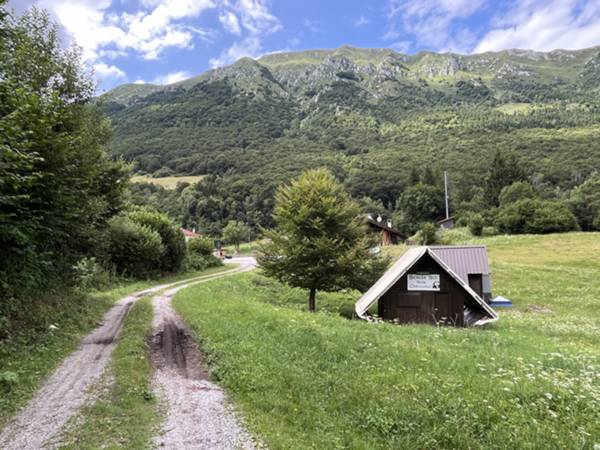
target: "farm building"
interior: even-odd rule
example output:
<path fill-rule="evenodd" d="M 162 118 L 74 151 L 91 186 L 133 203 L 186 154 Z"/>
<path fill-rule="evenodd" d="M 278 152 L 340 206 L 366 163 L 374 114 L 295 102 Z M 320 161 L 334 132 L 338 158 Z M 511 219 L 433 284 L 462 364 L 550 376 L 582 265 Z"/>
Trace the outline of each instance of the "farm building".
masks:
<path fill-rule="evenodd" d="M 376 234 L 378 237 L 378 241 L 379 245 L 383 246 L 397 244 L 403 242 L 405 238 L 400 232 L 392 227 L 392 223 L 389 221 L 384 221 L 379 215 L 376 220 L 371 216 L 367 216 L 367 224 L 369 232 Z"/>
<path fill-rule="evenodd" d="M 486 249 L 482 246 L 451 246 L 427 247 L 411 247 L 356 303 L 355 308 L 357 315 L 365 320 L 370 318 L 369 309 L 378 302 L 378 315 L 385 320 L 401 323 L 422 323 L 445 324 L 457 326 L 469 326 L 480 325 L 497 320 L 497 315 L 484 299 L 491 297 L 490 276 Z"/>
<path fill-rule="evenodd" d="M 184 234 L 186 242 L 187 241 L 189 241 L 191 239 L 202 236 L 202 234 L 198 233 L 197 233 L 195 229 L 191 230 L 186 229 L 184 228 L 180 228 L 180 231 Z"/>
<path fill-rule="evenodd" d="M 439 227 L 444 230 L 454 229 L 455 223 L 454 217 L 447 217 L 437 222 L 438 223 Z"/>

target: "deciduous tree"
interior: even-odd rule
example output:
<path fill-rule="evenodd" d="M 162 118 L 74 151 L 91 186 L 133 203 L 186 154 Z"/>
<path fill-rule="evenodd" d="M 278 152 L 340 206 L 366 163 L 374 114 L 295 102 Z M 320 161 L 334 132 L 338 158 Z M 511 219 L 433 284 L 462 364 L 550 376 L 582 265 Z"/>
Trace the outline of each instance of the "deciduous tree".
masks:
<path fill-rule="evenodd" d="M 358 205 L 351 199 L 331 173 L 323 169 L 308 171 L 277 191 L 274 215 L 276 229 L 264 231 L 267 241 L 260 249 L 258 259 L 260 265 L 266 274 L 290 285 L 309 290 L 309 311 L 315 311 L 316 290 L 330 291 L 347 288 L 365 289 L 383 270 L 388 262 L 374 255 L 370 249 L 372 242 L 367 236 Z"/>

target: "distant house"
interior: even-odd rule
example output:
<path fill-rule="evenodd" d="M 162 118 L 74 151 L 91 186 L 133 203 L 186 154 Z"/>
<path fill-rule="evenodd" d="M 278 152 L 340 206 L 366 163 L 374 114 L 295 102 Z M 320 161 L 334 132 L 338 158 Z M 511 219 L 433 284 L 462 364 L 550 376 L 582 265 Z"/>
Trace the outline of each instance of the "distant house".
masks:
<path fill-rule="evenodd" d="M 443 229 L 453 229 L 455 225 L 455 221 L 454 217 L 448 217 L 438 221 L 439 228 Z"/>
<path fill-rule="evenodd" d="M 370 214 L 367 218 L 367 224 L 370 232 L 377 234 L 379 242 L 379 245 L 383 246 L 401 243 L 405 238 L 401 232 L 393 228 L 391 221 L 385 221 L 379 216 L 375 220 Z"/>
<path fill-rule="evenodd" d="M 184 228 L 180 228 L 181 232 L 184 234 L 186 242 L 194 238 L 203 236 L 199 233 L 196 233 L 196 229 L 188 230 Z"/>
<path fill-rule="evenodd" d="M 355 309 L 358 316 L 364 319 L 370 319 L 369 309 L 378 303 L 378 316 L 384 319 L 398 323 L 421 323 L 444 324 L 458 326 L 475 326 L 495 321 L 499 317 L 483 298 L 490 289 L 489 270 L 485 247 L 477 246 L 460 246 L 430 247 L 420 246 L 411 248 L 356 302 Z"/>

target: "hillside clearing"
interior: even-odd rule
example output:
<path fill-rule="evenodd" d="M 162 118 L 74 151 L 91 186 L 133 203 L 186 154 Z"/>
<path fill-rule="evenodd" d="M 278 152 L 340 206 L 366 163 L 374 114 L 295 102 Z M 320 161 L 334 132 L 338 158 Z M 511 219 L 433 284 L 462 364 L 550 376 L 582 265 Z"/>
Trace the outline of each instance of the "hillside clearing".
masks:
<path fill-rule="evenodd" d="M 145 175 L 136 175 L 131 178 L 131 183 L 148 183 L 157 185 L 162 187 L 166 189 L 175 189 L 178 183 L 187 183 L 192 184 L 196 183 L 201 180 L 204 176 L 182 176 L 160 177 L 155 178 Z"/>
<path fill-rule="evenodd" d="M 305 303 L 305 292 L 283 287 L 258 275 L 242 275 L 184 291 L 175 298 L 175 306 L 198 336 L 215 379 L 228 390 L 248 421 L 249 430 L 263 439 L 270 448 L 504 448 L 508 444 L 521 448 L 590 448 L 600 441 L 600 348 L 599 280 L 597 276 L 600 259 L 598 234 L 573 233 L 566 235 L 503 237 L 488 238 L 494 275 L 494 293 L 512 298 L 515 308 L 500 311 L 500 322 L 484 329 L 435 328 L 427 325 L 398 326 L 349 321 L 338 316 L 339 311 L 351 307 L 355 294 L 317 294 L 317 307 L 323 311 L 312 315 L 301 310 Z"/>

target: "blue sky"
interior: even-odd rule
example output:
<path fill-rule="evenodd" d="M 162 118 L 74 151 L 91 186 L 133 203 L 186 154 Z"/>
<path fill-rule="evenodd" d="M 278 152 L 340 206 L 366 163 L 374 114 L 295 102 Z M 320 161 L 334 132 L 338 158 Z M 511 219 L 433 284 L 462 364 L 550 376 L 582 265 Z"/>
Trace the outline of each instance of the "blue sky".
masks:
<path fill-rule="evenodd" d="M 600 0 L 382 0 L 378 1 L 318 0 L 69 0 L 12 0 L 8 3 L 19 12 L 34 4 L 48 10 L 60 25 L 66 41 L 73 39 L 83 48 L 85 61 L 93 68 L 101 91 L 127 82 L 168 84 L 198 74 L 210 68 L 229 64 L 243 56 L 258 57 L 266 53 L 319 48 L 335 48 L 345 44 L 361 47 L 388 47 L 407 54 L 424 50 L 474 53 L 512 48 L 524 48 L 547 51 L 559 48 L 574 49 L 600 45 Z"/>

